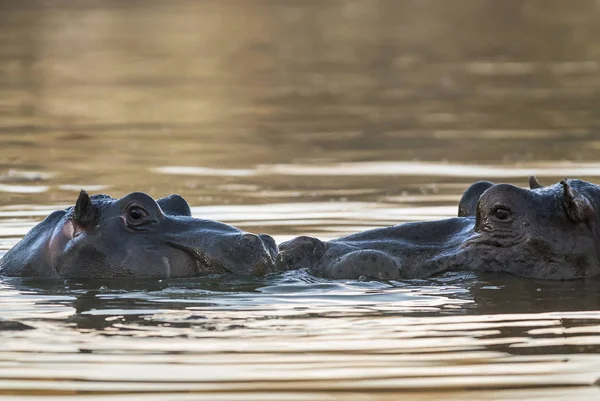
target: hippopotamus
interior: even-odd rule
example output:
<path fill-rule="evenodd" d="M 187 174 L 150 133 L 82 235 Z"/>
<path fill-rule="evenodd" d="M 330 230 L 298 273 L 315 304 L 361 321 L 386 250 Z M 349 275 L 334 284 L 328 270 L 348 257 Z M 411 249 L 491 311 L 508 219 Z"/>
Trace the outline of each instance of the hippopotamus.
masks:
<path fill-rule="evenodd" d="M 313 237 L 302 236 L 280 244 L 277 265 L 278 270 L 306 268 L 315 275 L 336 279 L 358 279 L 362 277 L 380 279 L 402 279 L 421 278 L 452 270 L 491 272 L 505 272 L 522 277 L 559 280 L 589 277 L 600 274 L 600 242 L 597 211 L 600 207 L 600 186 L 581 180 L 564 180 L 554 185 L 543 187 L 535 177 L 530 177 L 530 189 L 504 184 L 496 184 L 486 181 L 477 182 L 467 189 L 460 200 L 457 217 L 434 221 L 408 223 L 365 231 L 325 242 Z"/>
<path fill-rule="evenodd" d="M 37 225 L 0 260 L 0 276 L 72 279 L 101 278 L 172 278 L 197 276 L 215 273 L 230 273 L 238 275 L 263 275 L 273 270 L 277 250 L 273 237 L 265 234 L 255 235 L 221 222 L 193 218 L 188 203 L 178 194 L 155 200 L 145 193 L 135 192 L 118 199 L 105 195 L 90 196 L 82 190 L 75 204 L 67 209 L 53 212 Z"/>

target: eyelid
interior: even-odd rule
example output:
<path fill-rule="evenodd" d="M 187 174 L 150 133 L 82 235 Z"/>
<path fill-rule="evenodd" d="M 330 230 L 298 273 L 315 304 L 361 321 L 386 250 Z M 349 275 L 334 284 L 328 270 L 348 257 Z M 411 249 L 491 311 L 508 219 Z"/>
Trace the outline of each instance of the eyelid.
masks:
<path fill-rule="evenodd" d="M 505 203 L 496 203 L 498 204 L 494 204 L 491 209 L 493 211 L 495 211 L 499 209 L 504 209 L 508 211 L 512 214 L 513 213 L 515 209 L 512 205 Z"/>
<path fill-rule="evenodd" d="M 133 203 L 128 204 L 126 208 L 125 207 L 125 211 L 128 211 L 133 208 L 138 208 L 142 210 L 146 213 L 149 214 L 148 210 L 142 205 L 136 202 L 131 202 Z"/>

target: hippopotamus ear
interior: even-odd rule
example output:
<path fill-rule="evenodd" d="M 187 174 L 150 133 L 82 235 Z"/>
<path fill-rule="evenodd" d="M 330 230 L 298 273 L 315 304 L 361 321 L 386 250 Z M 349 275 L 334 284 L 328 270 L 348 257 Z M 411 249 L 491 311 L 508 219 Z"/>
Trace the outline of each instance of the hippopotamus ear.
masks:
<path fill-rule="evenodd" d="M 176 194 L 174 194 L 158 200 L 157 199 L 157 203 L 160 207 L 164 213 L 172 215 L 191 216 L 191 210 L 188 203 L 184 198 Z"/>
<path fill-rule="evenodd" d="M 481 195 L 488 189 L 494 185 L 493 183 L 486 181 L 480 181 L 471 185 L 464 193 L 459 203 L 458 216 L 461 217 L 471 216 L 475 216 L 477 211 L 477 204 Z"/>
<path fill-rule="evenodd" d="M 532 175 L 532 176 L 529 177 L 529 184 L 531 190 L 536 189 L 543 188 L 543 186 L 536 177 Z"/>
<path fill-rule="evenodd" d="M 93 203 L 86 191 L 81 190 L 78 198 L 75 205 L 72 216 L 73 221 L 82 227 L 86 227 L 92 225 L 96 225 L 99 219 L 97 207 Z"/>
<path fill-rule="evenodd" d="M 570 186 L 566 179 L 559 182 L 563 186 L 562 199 L 561 199 L 563 208 L 569 220 L 578 223 L 588 221 L 595 219 L 596 213 L 595 209 L 588 199 L 588 198 L 581 194 L 574 188 Z"/>

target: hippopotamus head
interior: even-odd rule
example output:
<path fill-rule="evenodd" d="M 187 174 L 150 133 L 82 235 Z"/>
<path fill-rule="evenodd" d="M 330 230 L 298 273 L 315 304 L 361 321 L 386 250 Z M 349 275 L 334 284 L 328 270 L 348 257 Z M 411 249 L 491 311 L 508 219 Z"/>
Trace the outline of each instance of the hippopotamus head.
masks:
<path fill-rule="evenodd" d="M 280 271 L 306 267 L 316 274 L 331 278 L 355 279 L 363 276 L 381 279 L 392 279 L 425 277 L 449 270 L 469 270 L 489 272 L 507 272 L 519 276 L 543 279 L 570 279 L 600 275 L 600 240 L 598 211 L 600 207 L 600 186 L 580 180 L 566 180 L 544 188 L 532 177 L 529 190 L 508 184 L 495 184 L 484 181 L 473 184 L 464 194 L 459 205 L 459 217 L 441 220 L 409 223 L 370 230 L 325 242 L 316 238 L 303 236 L 280 244 L 277 265 Z"/>
<path fill-rule="evenodd" d="M 484 181 L 473 184 L 464 194 L 459 205 L 459 216 L 475 218 L 472 232 L 461 246 L 468 256 L 465 261 L 471 269 L 486 271 L 504 271 L 521 276 L 545 279 L 568 279 L 600 275 L 600 237 L 599 232 L 600 186 L 581 180 L 564 180 L 552 186 L 543 187 L 534 177 L 530 177 L 530 190 L 507 184 L 494 184 Z"/>
<path fill-rule="evenodd" d="M 189 204 L 180 195 L 173 195 L 156 201 L 146 194 L 137 192 L 118 199 L 103 195 L 90 196 L 82 190 L 74 207 L 54 212 L 36 226 L 0 260 L 0 274 L 7 276 L 65 278 L 161 278 L 199 276 L 214 273 L 231 273 L 243 275 L 260 275 L 270 271 L 277 252 L 276 244 L 271 236 L 250 234 L 230 225 L 215 221 L 192 218 Z"/>

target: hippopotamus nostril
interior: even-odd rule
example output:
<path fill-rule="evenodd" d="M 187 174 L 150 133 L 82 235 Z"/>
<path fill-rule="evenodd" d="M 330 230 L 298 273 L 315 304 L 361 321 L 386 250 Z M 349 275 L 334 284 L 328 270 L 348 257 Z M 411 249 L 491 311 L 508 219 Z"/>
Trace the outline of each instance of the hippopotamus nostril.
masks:
<path fill-rule="evenodd" d="M 245 246 L 252 247 L 258 247 L 262 246 L 262 241 L 257 235 L 248 233 L 247 234 L 243 234 L 240 239 L 240 244 Z"/>
<path fill-rule="evenodd" d="M 268 251 L 272 258 L 276 257 L 278 253 L 278 247 L 274 239 L 274 238 L 269 235 L 265 234 L 259 234 L 258 236 L 262 241 L 267 251 Z"/>
<path fill-rule="evenodd" d="M 239 260 L 243 260 L 250 265 L 250 273 L 254 275 L 263 275 L 273 271 L 274 259 L 277 253 L 273 253 L 267 248 L 268 243 L 265 243 L 261 237 L 263 235 L 259 235 L 248 233 L 244 233 L 239 236 L 236 242 L 234 248 Z"/>

